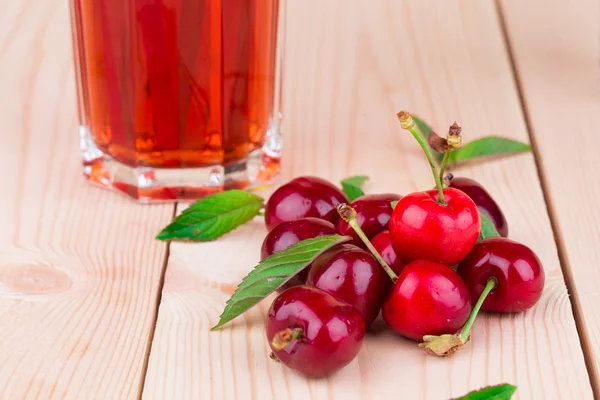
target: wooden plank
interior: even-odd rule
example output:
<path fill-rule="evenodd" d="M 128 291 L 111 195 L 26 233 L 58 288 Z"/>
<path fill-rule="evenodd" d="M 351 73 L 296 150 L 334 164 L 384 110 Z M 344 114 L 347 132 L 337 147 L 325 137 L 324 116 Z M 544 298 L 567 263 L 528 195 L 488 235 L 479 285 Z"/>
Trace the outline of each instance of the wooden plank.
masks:
<path fill-rule="evenodd" d="M 513 238 L 531 246 L 541 257 L 547 273 L 547 290 L 536 308 L 527 313 L 515 315 L 485 315 L 476 323 L 473 340 L 464 350 L 445 360 L 424 355 L 413 343 L 396 336 L 380 324 L 375 326 L 357 360 L 331 378 L 312 382 L 269 360 L 263 323 L 269 300 L 217 333 L 208 332 L 237 284 L 258 260 L 259 247 L 266 231 L 260 219 L 215 242 L 204 244 L 173 244 L 144 389 L 144 398 L 259 399 L 370 399 L 375 398 L 440 399 L 458 396 L 481 386 L 508 382 L 518 385 L 519 399 L 591 399 L 592 393 L 533 157 L 529 154 L 465 168 L 458 173 L 481 181 L 504 208 Z M 428 166 L 412 139 L 401 130 L 394 114 L 403 108 L 417 112 L 442 130 L 456 119 L 463 127 L 466 140 L 489 134 L 498 134 L 527 141 L 527 134 L 494 2 L 475 1 L 369 2 L 365 0 L 330 1 L 306 0 L 288 2 L 284 102 L 285 129 L 284 178 L 304 174 L 314 174 L 337 180 L 350 174 L 363 173 L 373 177 L 366 189 L 371 192 L 394 191 L 402 193 L 430 188 L 433 184 Z"/>
<path fill-rule="evenodd" d="M 598 291 L 596 282 L 600 281 L 600 217 L 597 211 L 600 190 L 597 171 L 597 151 L 600 146 L 598 131 L 600 119 L 600 4 L 595 0 L 573 1 L 566 3 L 555 0 L 525 2 L 514 0 L 501 3 L 525 106 L 533 137 L 550 212 L 557 236 L 564 269 L 574 306 L 595 392 L 600 397 L 600 310 L 598 306 Z"/>
<path fill-rule="evenodd" d="M 131 399 L 139 396 L 155 315 L 166 246 L 153 240 L 156 231 L 172 218 L 173 205 L 141 207 L 126 198 L 88 185 L 81 176 L 76 105 L 67 0 L 28 2 L 2 2 L 0 16 L 0 165 L 3 186 L 0 203 L 0 399 Z"/>

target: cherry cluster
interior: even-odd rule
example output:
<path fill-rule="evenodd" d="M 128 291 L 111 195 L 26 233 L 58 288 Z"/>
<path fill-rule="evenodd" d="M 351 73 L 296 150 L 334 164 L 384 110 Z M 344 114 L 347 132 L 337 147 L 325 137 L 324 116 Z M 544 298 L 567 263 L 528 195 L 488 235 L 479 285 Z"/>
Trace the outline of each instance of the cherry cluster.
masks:
<path fill-rule="evenodd" d="M 335 234 L 350 236 L 352 241 L 327 250 L 283 286 L 269 309 L 266 331 L 273 358 L 309 377 L 327 376 L 351 362 L 360 350 L 366 331 L 381 312 L 386 325 L 402 336 L 421 342 L 420 346 L 439 356 L 451 354 L 468 341 L 470 329 L 480 309 L 490 312 L 519 312 L 531 308 L 541 297 L 544 284 L 544 271 L 539 259 L 528 247 L 506 238 L 508 231 L 506 220 L 497 204 L 479 182 L 466 178 L 436 179 L 437 189 L 401 195 L 388 193 L 363 195 L 350 203 L 344 193 L 333 184 L 320 178 L 307 176 L 295 178 L 274 192 L 265 206 L 265 222 L 269 231 L 260 250 L 262 259 L 306 239 Z M 481 239 L 481 214 L 493 223 L 500 236 Z M 409 115 L 403 122 L 404 129 L 413 129 Z M 441 171 L 434 170 L 434 176 L 441 178 Z"/>

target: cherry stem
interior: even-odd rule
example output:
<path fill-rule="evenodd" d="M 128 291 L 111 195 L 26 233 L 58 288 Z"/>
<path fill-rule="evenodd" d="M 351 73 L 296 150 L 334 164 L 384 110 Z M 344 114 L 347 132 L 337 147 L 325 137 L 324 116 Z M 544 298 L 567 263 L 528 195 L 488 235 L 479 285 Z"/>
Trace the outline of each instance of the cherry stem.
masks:
<path fill-rule="evenodd" d="M 445 169 L 449 160 L 452 149 L 448 149 L 444 154 L 440 167 L 439 176 L 441 181 L 443 182 Z"/>
<path fill-rule="evenodd" d="M 457 148 L 461 146 L 462 139 L 461 135 L 462 129 L 455 121 L 449 128 L 448 134 L 446 138 L 446 150 L 443 157 L 440 167 L 440 171 L 439 176 L 440 176 L 440 180 L 444 181 L 444 173 L 452 151 Z"/>
<path fill-rule="evenodd" d="M 441 176 L 437 168 L 436 163 L 424 136 L 420 132 L 409 112 L 405 111 L 400 111 L 397 115 L 403 129 L 408 130 L 417 141 L 428 159 L 434 178 L 438 192 L 438 204 L 445 205 L 447 204 L 443 193 L 443 188 L 441 180 Z"/>
<path fill-rule="evenodd" d="M 281 350 L 293 342 L 298 340 L 303 337 L 303 333 L 301 328 L 297 328 L 293 329 L 288 328 L 283 330 L 276 333 L 273 338 L 271 344 L 273 348 L 277 350 Z"/>
<path fill-rule="evenodd" d="M 337 210 L 343 220 L 348 223 L 367 247 L 394 283 L 398 280 L 398 276 L 395 273 L 372 244 L 359 225 L 356 219 L 356 211 L 350 206 L 344 203 L 342 203 L 337 206 Z"/>
<path fill-rule="evenodd" d="M 498 281 L 494 278 L 490 278 L 487 282 L 485 287 L 473 309 L 469 317 L 460 334 L 460 338 L 465 343 L 469 336 L 470 330 L 478 314 L 483 303 L 489 294 L 493 289 L 497 287 Z"/>

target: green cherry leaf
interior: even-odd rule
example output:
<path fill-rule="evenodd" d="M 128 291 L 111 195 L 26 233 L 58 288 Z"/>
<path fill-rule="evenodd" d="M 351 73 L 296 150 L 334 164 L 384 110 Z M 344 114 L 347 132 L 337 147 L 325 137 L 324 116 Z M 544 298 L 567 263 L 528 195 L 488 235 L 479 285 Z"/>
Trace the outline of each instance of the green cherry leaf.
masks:
<path fill-rule="evenodd" d="M 476 391 L 473 391 L 462 397 L 455 399 L 456 400 L 509 400 L 516 391 L 517 387 L 513 385 L 505 383 L 506 384 L 502 384 L 494 386 L 489 386 Z"/>
<path fill-rule="evenodd" d="M 448 161 L 448 166 L 465 162 L 471 160 L 485 157 L 509 155 L 530 152 L 532 149 L 530 145 L 516 140 L 495 136 L 487 136 L 482 138 L 472 141 L 457 149 L 451 150 Z M 425 140 L 428 140 L 429 133 L 432 129 L 429 124 L 418 117 L 413 115 L 412 117 Z M 431 149 L 434 156 L 439 164 L 443 158 L 444 154 Z"/>
<path fill-rule="evenodd" d="M 282 251 L 277 252 L 263 260 L 243 279 L 232 296 L 227 302 L 218 322 L 211 330 L 215 330 L 248 310 L 284 284 L 295 275 L 305 268 L 317 257 L 327 250 L 341 243 L 351 240 L 349 236 L 328 235 L 301 241 Z"/>
<path fill-rule="evenodd" d="M 508 155 L 528 152 L 532 149 L 530 145 L 511 139 L 494 136 L 488 136 L 470 142 L 459 148 L 452 151 L 449 157 L 448 165 L 456 164 L 475 159 L 484 157 Z"/>
<path fill-rule="evenodd" d="M 207 196 L 195 202 L 186 209 L 170 224 L 159 233 L 156 238 L 162 240 L 197 241 L 201 242 L 213 240 L 249 221 L 259 214 L 264 202 L 263 198 L 254 194 L 241 190 L 231 190 Z"/>
<path fill-rule="evenodd" d="M 344 192 L 348 198 L 350 202 L 361 196 L 365 194 L 362 188 L 365 182 L 369 179 L 367 176 L 360 175 L 358 176 L 352 176 L 345 179 L 341 181 L 342 188 Z"/>
<path fill-rule="evenodd" d="M 399 201 L 392 201 L 390 204 L 393 210 L 395 208 Z"/>
<path fill-rule="evenodd" d="M 479 212 L 480 218 L 480 223 L 481 227 L 479 236 L 477 242 L 487 238 L 493 237 L 497 237 L 502 236 L 498 232 L 494 224 L 490 218 L 486 214 Z"/>

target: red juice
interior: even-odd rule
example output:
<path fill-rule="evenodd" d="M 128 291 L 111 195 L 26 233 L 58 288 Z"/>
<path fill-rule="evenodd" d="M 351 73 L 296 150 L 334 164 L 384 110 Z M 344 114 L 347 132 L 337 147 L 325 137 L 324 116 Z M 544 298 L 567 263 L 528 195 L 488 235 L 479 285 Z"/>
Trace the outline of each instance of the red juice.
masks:
<path fill-rule="evenodd" d="M 165 169 L 207 167 L 214 165 L 228 166 L 245 160 L 251 152 L 262 147 L 274 110 L 278 0 L 71 0 L 81 120 L 89 130 L 93 143 L 104 155 L 130 168 L 147 167 Z"/>

